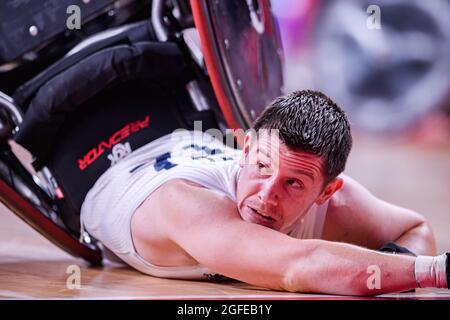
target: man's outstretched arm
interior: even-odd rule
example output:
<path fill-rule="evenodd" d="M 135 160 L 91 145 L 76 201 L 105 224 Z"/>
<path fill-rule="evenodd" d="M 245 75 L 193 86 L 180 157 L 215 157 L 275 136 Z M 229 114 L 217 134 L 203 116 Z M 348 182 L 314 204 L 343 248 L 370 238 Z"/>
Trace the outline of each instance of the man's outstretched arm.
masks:
<path fill-rule="evenodd" d="M 216 272 L 251 284 L 277 290 L 283 290 L 295 292 L 310 292 L 351 295 L 372 295 L 390 292 L 406 291 L 417 287 L 414 272 L 415 257 L 385 254 L 352 245 L 321 240 L 299 240 L 262 226 L 246 222 L 241 219 L 234 203 L 225 196 L 210 190 L 177 181 L 173 181 L 163 186 L 161 200 L 154 207 L 154 213 L 164 216 L 161 227 L 167 236 L 199 262 Z M 373 289 L 367 284 L 375 265 L 380 272 L 380 287 Z"/>
<path fill-rule="evenodd" d="M 377 198 L 359 183 L 348 176 L 343 176 L 344 182 L 343 188 L 330 199 L 323 235 L 323 239 L 333 241 L 350 243 L 372 249 L 377 249 L 389 241 L 407 248 L 418 255 L 436 255 L 436 248 L 434 236 L 431 227 L 421 215 L 411 210 L 394 205 Z"/>

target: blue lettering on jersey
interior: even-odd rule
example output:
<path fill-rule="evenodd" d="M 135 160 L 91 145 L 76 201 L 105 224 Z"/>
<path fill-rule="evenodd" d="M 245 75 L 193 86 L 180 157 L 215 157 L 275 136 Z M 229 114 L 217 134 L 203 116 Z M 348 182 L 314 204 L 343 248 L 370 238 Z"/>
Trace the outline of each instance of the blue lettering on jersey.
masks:
<path fill-rule="evenodd" d="M 223 153 L 223 150 L 217 148 L 211 149 L 209 147 L 205 146 L 200 146 L 196 144 L 191 144 L 189 145 L 184 147 L 183 149 L 187 149 L 190 148 L 196 150 L 194 151 L 198 151 L 203 150 L 206 154 L 211 155 L 219 154 Z"/>
<path fill-rule="evenodd" d="M 193 160 L 206 159 L 212 162 L 219 160 L 227 161 L 230 160 L 234 160 L 234 158 L 229 156 L 225 156 L 214 158 L 210 156 L 213 155 L 223 154 L 225 152 L 221 149 L 215 148 L 211 149 L 206 146 L 202 146 L 195 144 L 191 144 L 184 147 L 183 146 L 183 150 L 192 149 L 196 151 L 201 151 L 201 153 L 196 155 L 192 155 L 191 158 Z M 163 169 L 167 170 L 178 165 L 171 162 L 170 163 L 171 153 L 167 152 L 155 158 L 154 168 L 157 172 Z"/>
<path fill-rule="evenodd" d="M 159 156 L 155 159 L 154 169 L 157 171 L 164 169 L 168 170 L 169 169 L 176 166 L 177 165 L 172 163 L 168 160 L 171 156 L 171 155 L 170 151 Z"/>
<path fill-rule="evenodd" d="M 201 146 L 197 144 L 191 144 L 184 147 L 183 148 L 184 150 L 188 149 L 192 149 L 196 151 L 202 151 L 201 155 L 191 156 L 191 159 L 195 160 L 202 159 L 206 159 L 214 163 L 217 159 L 221 159 L 219 158 L 215 158 L 209 156 L 214 155 L 223 154 L 224 152 L 222 149 L 216 148 L 211 149 L 207 146 Z M 233 158 L 231 157 L 224 157 L 220 158 L 225 161 L 229 160 L 233 160 Z"/>

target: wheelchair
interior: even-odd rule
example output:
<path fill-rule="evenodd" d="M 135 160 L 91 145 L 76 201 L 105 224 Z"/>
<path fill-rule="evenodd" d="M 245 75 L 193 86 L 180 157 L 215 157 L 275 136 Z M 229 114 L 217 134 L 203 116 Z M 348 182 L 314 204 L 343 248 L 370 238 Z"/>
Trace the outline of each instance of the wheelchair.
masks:
<path fill-rule="evenodd" d="M 268 1 L 233 0 L 221 1 L 193 0 L 189 2 L 172 0 L 155 0 L 151 1 L 131 1 L 149 14 L 114 26 L 108 25 L 74 45 L 46 40 L 45 44 L 36 43 L 33 50 L 64 50 L 63 55 L 35 68 L 36 72 L 28 80 L 9 76 L 17 84 L 9 95 L 0 86 L 0 200 L 6 207 L 49 240 L 75 257 L 81 258 L 93 265 L 102 265 L 104 250 L 101 243 L 80 228 L 79 214 L 84 198 L 97 179 L 109 168 L 136 149 L 179 128 L 194 130 L 196 121 L 201 121 L 201 130 L 217 129 L 226 134 L 228 129 L 247 129 L 268 103 L 282 92 L 283 78 L 283 63 L 279 32 Z M 34 172 L 27 170 L 9 145 L 12 139 L 31 153 Z M 0 51 L 0 63 L 15 65 L 17 56 L 8 57 Z M 109 7 L 105 4 L 101 11 L 109 13 Z M 104 1 L 113 4 L 124 1 Z"/>

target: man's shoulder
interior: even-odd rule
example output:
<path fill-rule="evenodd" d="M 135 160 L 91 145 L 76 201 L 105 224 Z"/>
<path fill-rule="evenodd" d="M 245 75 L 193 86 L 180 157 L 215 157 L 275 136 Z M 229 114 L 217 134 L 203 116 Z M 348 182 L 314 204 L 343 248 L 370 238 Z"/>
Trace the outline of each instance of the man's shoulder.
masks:
<path fill-rule="evenodd" d="M 210 189 L 196 182 L 183 178 L 173 178 L 163 183 L 160 188 L 161 192 L 178 192 L 182 191 L 197 192 L 203 192 Z"/>
<path fill-rule="evenodd" d="M 339 214 L 343 212 L 348 214 L 356 206 L 368 196 L 370 195 L 364 187 L 358 181 L 351 177 L 345 174 L 341 174 L 339 177 L 343 179 L 343 187 L 338 191 L 330 198 L 328 207 L 327 214 Z"/>
<path fill-rule="evenodd" d="M 173 190 L 176 191 L 182 189 L 189 188 L 187 189 L 198 188 L 205 188 L 205 187 L 195 182 L 182 178 L 176 178 L 168 181 L 162 184 L 161 188 L 165 189 L 165 191 Z"/>
<path fill-rule="evenodd" d="M 188 180 L 180 178 L 176 178 L 168 181 L 163 184 L 149 196 L 145 202 L 136 210 L 135 215 L 139 215 L 146 216 L 161 227 L 165 226 L 172 230 L 176 230 L 180 231 L 188 229 L 193 224 L 207 224 L 212 221 L 219 221 L 232 217 L 236 211 L 236 204 L 226 196 L 220 193 Z"/>
<path fill-rule="evenodd" d="M 376 203 L 373 202 L 374 197 L 356 180 L 346 175 L 340 175 L 344 182 L 343 187 L 330 198 L 326 216 L 322 238 L 326 240 L 337 241 L 346 241 L 351 238 L 351 235 L 360 232 L 353 229 L 358 226 L 364 225 L 366 220 L 369 215 L 367 214 Z"/>
<path fill-rule="evenodd" d="M 175 178 L 166 182 L 157 190 L 161 195 L 161 201 L 166 201 L 165 206 L 167 207 L 180 205 L 179 201 L 186 201 L 185 205 L 190 208 L 189 204 L 207 201 L 213 203 L 219 202 L 224 204 L 229 203 L 229 204 L 234 203 L 231 199 L 224 194 L 215 190 L 210 189 L 200 184 L 190 180 L 182 178 Z"/>

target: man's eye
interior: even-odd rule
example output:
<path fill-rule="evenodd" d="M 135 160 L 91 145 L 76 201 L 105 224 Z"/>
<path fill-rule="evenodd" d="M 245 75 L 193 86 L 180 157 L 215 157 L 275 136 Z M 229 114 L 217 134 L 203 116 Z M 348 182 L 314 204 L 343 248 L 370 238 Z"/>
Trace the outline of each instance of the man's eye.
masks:
<path fill-rule="evenodd" d="M 270 166 L 267 165 L 263 163 L 259 162 L 257 164 L 258 169 L 258 173 L 261 175 L 265 176 L 269 176 L 271 175 Z"/>
<path fill-rule="evenodd" d="M 289 185 L 295 188 L 303 188 L 303 184 L 299 181 L 294 179 L 289 179 L 287 182 Z"/>
<path fill-rule="evenodd" d="M 258 162 L 258 164 L 257 164 L 259 169 L 267 168 L 266 167 L 266 165 L 260 162 Z"/>

